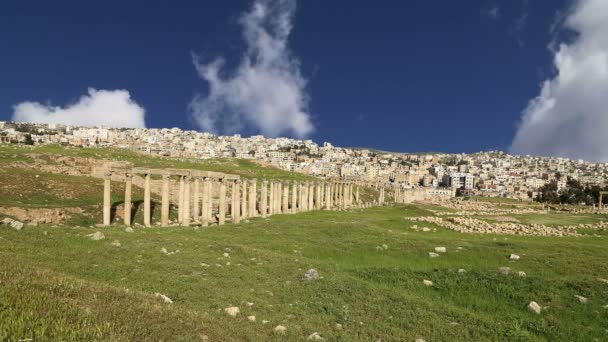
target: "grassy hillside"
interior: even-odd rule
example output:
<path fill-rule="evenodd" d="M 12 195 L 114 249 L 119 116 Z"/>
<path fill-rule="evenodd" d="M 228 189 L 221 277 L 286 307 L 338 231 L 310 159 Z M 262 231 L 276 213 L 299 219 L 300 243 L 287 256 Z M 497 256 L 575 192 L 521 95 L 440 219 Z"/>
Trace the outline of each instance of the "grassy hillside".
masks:
<path fill-rule="evenodd" d="M 316 178 L 283 170 L 270 166 L 262 165 L 254 161 L 231 158 L 217 158 L 205 160 L 169 158 L 139 153 L 123 149 L 111 148 L 84 148 L 64 147 L 57 145 L 48 145 L 36 147 L 17 145 L 0 145 L 0 164 L 29 159 L 28 153 L 39 153 L 43 154 L 82 157 L 97 159 L 117 160 L 128 161 L 139 167 L 164 168 L 185 168 L 237 174 L 245 178 L 271 179 L 278 180 L 315 180 Z"/>
<path fill-rule="evenodd" d="M 597 280 L 608 277 L 606 233 L 582 238 L 552 238 L 462 234 L 439 228 L 436 232 L 423 232 L 410 229 L 416 223 L 404 220 L 405 216 L 430 215 L 430 211 L 414 206 L 357 210 L 350 212 L 312 212 L 295 215 L 281 215 L 240 224 L 196 230 L 175 228 L 138 229 L 135 233 L 126 233 L 119 227 L 104 229 L 106 240 L 92 241 L 86 237 L 93 229 L 43 226 L 27 227 L 21 231 L 0 227 L 0 340 L 34 339 L 77 340 L 201 340 L 206 336 L 210 340 L 303 340 L 315 331 L 327 340 L 399 341 L 423 338 L 430 341 L 529 340 L 605 340 L 608 317 L 608 284 Z M 316 268 L 322 278 L 311 282 L 301 281 L 303 274 L 310 268 Z M 497 269 L 504 266 L 527 273 L 527 277 L 500 274 Z M 539 316 L 528 311 L 526 306 L 532 299 L 545 308 Z M 427 255 L 437 246 L 446 246 L 448 251 L 435 259 Z M 237 305 L 242 313 L 233 319 L 223 309 Z M 158 292 L 166 295 L 175 302 L 167 305 L 153 296 Z M 272 331 L 277 324 L 287 327 L 285 335 L 278 335 Z M 508 261 L 511 253 L 521 255 L 520 261 Z M 171 256 L 160 252 L 162 248 L 177 252 Z M 433 281 L 432 288 L 422 284 L 425 279 Z M 584 305 L 574 295 L 588 297 Z M 246 318 L 251 315 L 257 316 L 254 323 Z M 122 246 L 111 246 L 116 239 Z"/>

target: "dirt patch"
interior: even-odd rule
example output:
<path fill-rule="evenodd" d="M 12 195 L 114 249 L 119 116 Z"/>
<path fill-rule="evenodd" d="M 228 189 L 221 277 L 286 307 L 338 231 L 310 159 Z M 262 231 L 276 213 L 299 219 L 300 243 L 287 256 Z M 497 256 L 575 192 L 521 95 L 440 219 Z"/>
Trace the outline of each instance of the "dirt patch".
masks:
<path fill-rule="evenodd" d="M 64 222 L 75 214 L 79 214 L 84 213 L 82 209 L 77 207 L 69 208 L 33 208 L 11 207 L 0 207 L 0 214 L 10 216 L 20 221 L 36 223 L 51 223 L 55 224 Z"/>

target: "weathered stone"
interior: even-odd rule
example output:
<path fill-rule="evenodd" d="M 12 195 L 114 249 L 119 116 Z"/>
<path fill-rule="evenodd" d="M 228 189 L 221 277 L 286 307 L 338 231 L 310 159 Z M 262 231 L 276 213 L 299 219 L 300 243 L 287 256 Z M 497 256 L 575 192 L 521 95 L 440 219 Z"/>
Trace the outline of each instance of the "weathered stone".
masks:
<path fill-rule="evenodd" d="M 423 284 L 426 286 L 431 287 L 429 286 L 433 286 L 433 282 L 429 280 L 423 280 Z"/>
<path fill-rule="evenodd" d="M 464 269 L 458 269 L 458 271 L 456 272 L 461 273 L 466 273 L 466 270 Z"/>
<path fill-rule="evenodd" d="M 308 336 L 308 340 L 323 340 L 323 338 L 321 336 L 318 332 L 315 332 L 313 333 Z"/>
<path fill-rule="evenodd" d="M 440 253 L 446 253 L 447 251 L 446 247 L 435 247 L 435 252 Z"/>
<path fill-rule="evenodd" d="M 511 254 L 509 257 L 510 260 L 519 260 L 520 258 L 520 256 L 515 254 Z"/>
<path fill-rule="evenodd" d="M 319 279 L 319 274 L 317 270 L 315 269 L 309 269 L 304 275 L 302 279 L 302 280 L 307 281 L 313 281 Z"/>
<path fill-rule="evenodd" d="M 118 240 L 114 240 L 111 244 L 111 246 L 118 247 L 122 246 L 121 245 L 121 244 Z"/>
<path fill-rule="evenodd" d="M 155 293 L 155 297 L 160 299 L 165 303 L 170 304 L 174 303 L 173 302 L 170 298 L 163 294 L 159 293 Z"/>
<path fill-rule="evenodd" d="M 439 257 L 439 254 L 438 254 L 434 252 L 429 252 L 428 254 L 430 258 L 434 258 Z"/>
<path fill-rule="evenodd" d="M 521 277 L 525 277 L 528 275 L 523 271 L 518 271 L 517 274 L 517 276 Z"/>
<path fill-rule="evenodd" d="M 18 231 L 22 229 L 24 225 L 23 223 L 19 221 L 13 220 L 9 225 L 16 230 L 18 230 Z"/>
<path fill-rule="evenodd" d="M 102 233 L 98 231 L 97 232 L 90 234 L 86 235 L 92 240 L 96 241 L 105 239 L 105 235 Z"/>
<path fill-rule="evenodd" d="M 585 304 L 588 302 L 588 299 L 585 297 L 579 295 L 575 295 L 575 296 L 579 301 L 580 303 Z"/>
<path fill-rule="evenodd" d="M 125 230 L 125 232 L 129 233 L 133 233 L 134 232 L 133 228 L 129 227 L 126 227 Z"/>
<path fill-rule="evenodd" d="M 252 315 L 250 316 L 248 316 L 247 319 L 252 322 L 255 322 L 256 320 L 256 316 Z"/>
<path fill-rule="evenodd" d="M 224 309 L 224 311 L 229 315 L 233 317 L 235 317 L 240 313 L 240 309 L 237 307 L 229 307 Z"/>
<path fill-rule="evenodd" d="M 528 309 L 533 312 L 537 314 L 540 314 L 542 309 L 540 305 L 534 301 L 533 301 L 528 304 Z"/>
<path fill-rule="evenodd" d="M 286 327 L 282 325 L 279 325 L 274 328 L 274 332 L 280 334 L 284 334 L 287 329 Z"/>

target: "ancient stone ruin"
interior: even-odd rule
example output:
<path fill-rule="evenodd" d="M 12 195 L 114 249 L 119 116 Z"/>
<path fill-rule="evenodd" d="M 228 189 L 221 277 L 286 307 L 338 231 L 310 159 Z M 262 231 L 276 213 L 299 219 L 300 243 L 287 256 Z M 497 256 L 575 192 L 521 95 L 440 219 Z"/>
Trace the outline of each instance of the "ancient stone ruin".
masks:
<path fill-rule="evenodd" d="M 161 193 L 161 226 L 168 226 L 170 206 L 178 208 L 178 224 L 184 226 L 196 225 L 225 224 L 228 218 L 232 223 L 239 223 L 241 219 L 252 217 L 267 217 L 275 214 L 294 213 L 316 210 L 340 210 L 363 207 L 369 207 L 370 203 L 362 203 L 358 186 L 348 181 L 331 181 L 327 182 L 263 180 L 259 183 L 256 179 L 244 180 L 238 175 L 188 169 L 159 169 L 135 167 L 129 162 L 109 162 L 93 171 L 94 176 L 103 177 L 104 181 L 103 216 L 103 225 L 110 225 L 112 208 L 111 191 L 111 181 L 125 182 L 124 225 L 132 225 L 132 213 L 131 192 L 134 183 L 144 189 L 143 213 L 145 226 L 151 226 L 151 193 Z M 378 204 L 384 204 L 384 190 L 380 189 Z"/>

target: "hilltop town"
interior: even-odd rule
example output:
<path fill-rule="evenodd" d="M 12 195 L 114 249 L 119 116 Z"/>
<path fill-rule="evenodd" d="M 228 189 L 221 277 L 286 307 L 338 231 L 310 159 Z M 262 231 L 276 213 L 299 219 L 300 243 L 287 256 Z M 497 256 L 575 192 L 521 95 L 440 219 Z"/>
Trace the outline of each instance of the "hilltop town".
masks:
<path fill-rule="evenodd" d="M 528 200 L 538 198 L 540 188 L 553 183 L 559 191 L 566 188 L 568 180 L 575 180 L 584 185 L 606 186 L 608 177 L 607 163 L 597 163 L 553 157 L 521 156 L 510 155 L 500 151 L 490 151 L 471 154 L 423 153 L 391 153 L 362 148 L 348 148 L 338 147 L 326 142 L 321 146 L 311 140 L 300 140 L 288 138 L 267 138 L 260 135 L 245 138 L 240 135 L 220 136 L 204 132 L 186 131 L 176 128 L 165 129 L 141 128 L 136 129 L 96 127 L 80 127 L 65 125 L 4 122 L 0 121 L 0 143 L 37 145 L 54 144 L 86 148 L 111 147 L 133 150 L 148 154 L 170 157 L 203 159 L 216 158 L 239 158 L 268 163 L 285 170 L 325 178 L 352 180 L 385 184 L 404 189 L 416 190 L 430 196 L 452 194 L 497 197 L 506 197 Z"/>

